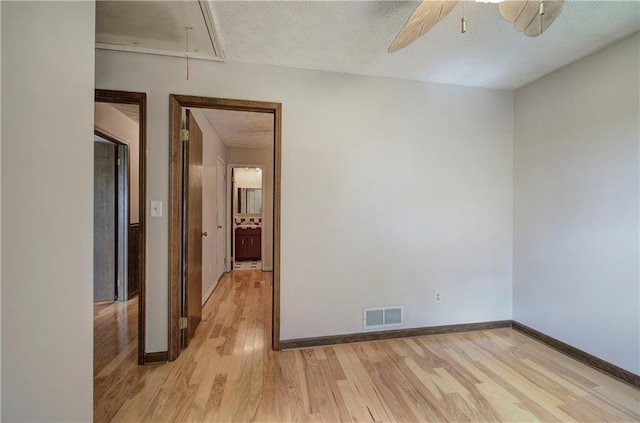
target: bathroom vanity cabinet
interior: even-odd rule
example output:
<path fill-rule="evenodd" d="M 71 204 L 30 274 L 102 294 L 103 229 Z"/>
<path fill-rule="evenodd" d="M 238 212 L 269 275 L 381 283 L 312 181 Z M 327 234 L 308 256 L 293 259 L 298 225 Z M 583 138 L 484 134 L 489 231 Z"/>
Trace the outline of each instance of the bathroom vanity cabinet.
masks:
<path fill-rule="evenodd" d="M 250 260 L 261 260 L 261 228 L 235 228 L 235 261 Z"/>

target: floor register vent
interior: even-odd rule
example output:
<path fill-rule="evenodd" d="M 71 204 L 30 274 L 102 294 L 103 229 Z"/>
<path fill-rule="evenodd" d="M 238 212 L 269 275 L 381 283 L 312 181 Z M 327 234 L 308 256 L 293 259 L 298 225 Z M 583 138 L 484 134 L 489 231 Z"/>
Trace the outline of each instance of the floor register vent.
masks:
<path fill-rule="evenodd" d="M 363 310 L 363 324 L 364 330 L 376 329 L 400 326 L 403 324 L 404 316 L 403 306 L 391 306 L 387 307 L 368 308 Z"/>

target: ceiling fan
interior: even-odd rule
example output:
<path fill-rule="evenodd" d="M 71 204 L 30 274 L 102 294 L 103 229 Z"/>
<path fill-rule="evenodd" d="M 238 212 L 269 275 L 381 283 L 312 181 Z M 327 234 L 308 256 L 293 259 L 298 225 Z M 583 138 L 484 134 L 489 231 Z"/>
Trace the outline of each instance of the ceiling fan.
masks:
<path fill-rule="evenodd" d="M 512 23 L 515 29 L 530 37 L 535 37 L 543 33 L 562 11 L 565 0 L 475 0 L 476 2 L 491 3 L 499 3 L 498 8 L 501 15 L 504 19 Z M 387 52 L 392 53 L 407 46 L 426 33 L 449 14 L 458 3 L 458 0 L 423 0 L 414 11 L 389 48 Z M 466 32 L 466 19 L 463 15 L 461 32 Z"/>

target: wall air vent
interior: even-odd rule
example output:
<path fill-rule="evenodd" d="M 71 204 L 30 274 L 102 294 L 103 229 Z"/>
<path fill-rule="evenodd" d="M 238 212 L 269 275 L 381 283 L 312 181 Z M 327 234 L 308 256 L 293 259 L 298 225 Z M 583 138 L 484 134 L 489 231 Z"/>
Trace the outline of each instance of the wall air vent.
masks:
<path fill-rule="evenodd" d="M 404 319 L 404 315 L 403 306 L 389 306 L 387 307 L 368 308 L 363 310 L 363 326 L 364 330 L 368 330 L 402 326 Z"/>

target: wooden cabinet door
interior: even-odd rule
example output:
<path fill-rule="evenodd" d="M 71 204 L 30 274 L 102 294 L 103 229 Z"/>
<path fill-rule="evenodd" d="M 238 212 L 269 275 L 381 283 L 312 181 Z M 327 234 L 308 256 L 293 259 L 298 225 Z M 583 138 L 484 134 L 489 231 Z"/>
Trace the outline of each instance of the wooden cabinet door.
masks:
<path fill-rule="evenodd" d="M 235 250 L 235 260 L 259 260 L 261 257 L 261 228 L 238 228 L 236 231 L 235 241 L 236 239 Z"/>
<path fill-rule="evenodd" d="M 236 261 L 246 259 L 248 255 L 248 239 L 249 237 L 240 233 L 236 229 L 235 258 Z"/>
<path fill-rule="evenodd" d="M 248 249 L 247 253 L 248 257 L 255 260 L 260 259 L 261 255 L 261 239 L 260 235 L 252 235 L 248 237 Z"/>

